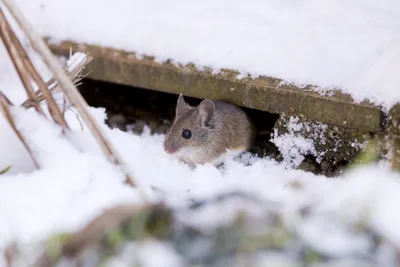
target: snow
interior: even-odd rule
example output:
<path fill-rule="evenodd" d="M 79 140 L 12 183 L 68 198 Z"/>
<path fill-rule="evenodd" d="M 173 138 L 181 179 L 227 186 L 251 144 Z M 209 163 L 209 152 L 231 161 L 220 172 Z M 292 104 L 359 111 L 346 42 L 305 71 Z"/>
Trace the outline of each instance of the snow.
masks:
<path fill-rule="evenodd" d="M 311 155 L 318 156 L 319 161 L 319 156 L 316 151 L 314 146 L 314 142 L 311 138 L 307 138 L 296 134 L 294 128 L 290 128 L 289 133 L 284 133 L 286 134 L 279 135 L 277 129 L 274 130 L 274 135 L 271 140 L 278 148 L 282 155 L 285 164 L 292 167 L 298 167 L 303 161 L 305 157 L 304 155 Z"/>
<path fill-rule="evenodd" d="M 335 136 L 334 132 L 339 130 L 332 127 L 329 129 L 327 124 L 299 118 L 300 117 L 289 116 L 281 113 L 280 118 L 281 121 L 279 125 L 285 127 L 276 127 L 270 141 L 279 149 L 283 159 L 282 163 L 290 167 L 297 167 L 304 161 L 306 155 L 314 156 L 317 162 L 320 163 L 324 157 L 327 157 L 327 153 L 334 153 L 337 158 L 337 154 L 336 152 L 341 150 L 345 145 L 345 142 L 354 149 L 359 152 L 366 149 L 368 141 L 362 140 L 358 140 L 354 137 L 347 137 L 351 140 L 344 141 L 339 135 Z"/>
<path fill-rule="evenodd" d="M 138 251 L 137 256 L 135 260 L 139 266 L 154 267 L 164 266 L 169 267 L 177 267 L 184 266 L 181 258 L 177 254 L 168 244 L 164 244 L 152 241 L 147 241 L 142 244 L 138 245 L 131 245 L 124 250 L 126 251 L 124 256 L 130 260 L 129 258 L 136 257 L 130 252 L 134 251 Z M 110 265 L 110 267 L 118 267 L 122 265 L 118 265 L 113 262 L 116 265 Z M 130 266 L 128 263 L 126 266 Z"/>
<path fill-rule="evenodd" d="M 171 207 L 181 207 L 187 205 L 192 198 L 208 198 L 224 193 L 235 191 L 245 192 L 276 204 L 284 215 L 289 226 L 297 229 L 304 238 L 317 247 L 334 254 L 347 253 L 365 250 L 368 243 L 363 236 L 358 237 L 358 241 L 339 227 L 334 231 L 328 227 L 326 221 L 331 217 L 319 218 L 326 213 L 348 223 L 355 223 L 367 211 L 370 215 L 370 223 L 387 238 L 397 245 L 400 245 L 400 237 L 396 228 L 400 221 L 400 215 L 395 207 L 400 191 L 399 175 L 391 173 L 382 167 L 366 167 L 348 174 L 344 179 L 327 179 L 305 172 L 288 169 L 270 159 L 250 158 L 252 163 L 249 167 L 237 160 L 229 159 L 224 169 L 218 169 L 209 164 L 192 169 L 163 152 L 161 143 L 163 136 L 146 133 L 140 136 L 115 129 L 111 130 L 102 124 L 104 130 L 131 169 L 139 184 L 145 188 L 156 186 L 162 193 L 145 190 L 153 201 L 163 198 Z M 86 129 L 81 131 L 74 114 L 69 113 L 68 119 L 74 130 L 67 139 L 61 135 L 60 129 L 33 112 L 29 112 L 14 108 L 13 113 L 18 119 L 18 127 L 24 133 L 38 158 L 43 170 L 34 170 L 23 148 L 19 146 L 15 136 L 3 122 L 0 140 L 9 140 L 0 147 L 9 153 L 0 156 L 0 166 L 13 165 L 11 171 L 0 178 L 0 247 L 13 240 L 28 244 L 40 240 L 53 233 L 76 230 L 107 207 L 122 203 L 137 203 L 141 201 L 138 192 L 122 183 L 123 177 L 104 159 L 100 150 Z M 262 217 L 266 209 L 259 205 L 231 199 L 218 205 L 206 207 L 194 214 L 183 213 L 178 216 L 182 221 L 206 230 L 219 225 L 227 225 L 235 219 L 236 212 L 244 210 L 252 217 Z M 305 221 L 298 218 L 296 214 L 302 207 L 317 203 L 316 218 Z M 91 112 L 100 123 L 105 119 L 104 110 L 91 108 Z M 301 191 L 289 185 L 294 182 L 301 183 Z M 165 247 L 155 247 L 163 253 Z M 324 232 L 325 242 L 319 241 Z"/>
<path fill-rule="evenodd" d="M 90 107 L 90 111 L 131 171 L 140 188 L 152 203 L 162 200 L 176 211 L 178 220 L 202 229 L 206 232 L 217 226 L 226 225 L 235 220 L 237 212 L 246 211 L 250 218 L 264 218 L 272 210 L 282 215 L 285 226 L 317 251 L 342 256 L 357 254 L 374 258 L 382 266 L 393 266 L 393 248 L 382 246 L 376 255 L 369 255 L 371 241 L 367 235 L 353 229 L 354 225 L 365 224 L 395 247 L 400 247 L 400 212 L 396 205 L 400 200 L 400 175 L 389 170 L 386 164 L 367 165 L 348 171 L 340 177 L 332 179 L 293 169 L 270 158 L 258 158 L 248 153 L 238 158 L 229 158 L 221 169 L 206 163 L 193 169 L 164 152 L 162 145 L 164 135 L 151 135 L 148 129 L 140 135 L 109 128 L 105 125 L 105 109 Z M 248 32 L 246 40 L 239 40 L 242 48 L 251 43 L 253 49 L 245 50 L 249 60 L 243 60 L 243 54 L 237 53 L 236 63 L 247 64 L 239 68 L 249 71 L 273 72 L 271 64 L 252 61 L 253 51 L 259 49 L 255 32 L 266 35 L 269 31 L 288 37 L 292 34 L 294 43 L 306 23 L 324 14 L 327 21 L 338 11 L 337 5 L 342 4 L 340 12 L 349 16 L 336 21 L 327 34 L 323 30 L 329 23 L 317 26 L 321 35 L 336 40 L 335 34 L 344 37 L 357 27 L 365 30 L 352 36 L 351 40 L 337 39 L 339 43 L 323 49 L 331 49 L 365 39 L 369 30 L 361 25 L 366 22 L 366 11 L 370 12 L 370 25 L 378 24 L 389 29 L 379 32 L 365 47 L 346 47 L 333 56 L 325 55 L 323 59 L 334 63 L 324 65 L 326 70 L 338 70 L 344 62 L 355 69 L 343 71 L 344 76 L 351 76 L 364 54 L 393 37 L 390 26 L 398 22 L 395 17 L 397 10 L 391 1 L 375 2 L 326 2 L 331 9 L 325 9 L 320 2 L 265 2 L 252 7 L 234 1 L 227 7 L 220 2 L 183 3 L 179 1 L 157 2 L 159 8 L 148 14 L 157 1 L 141 2 L 140 9 L 137 1 L 123 2 L 131 8 L 129 17 L 133 25 L 139 22 L 145 27 L 124 32 L 112 31 L 105 39 L 102 31 L 93 31 L 101 13 L 89 12 L 94 18 L 75 28 L 77 20 L 67 15 L 72 8 L 78 12 L 73 2 L 49 1 L 40 9 L 35 1 L 18 1 L 43 35 L 50 33 L 56 37 L 112 45 L 141 52 L 158 54 L 161 59 L 172 56 L 178 60 L 189 61 L 197 58 L 198 64 L 230 64 L 236 50 L 233 45 L 221 55 L 218 51 L 225 42 L 236 43 L 231 32 L 227 32 L 231 38 L 224 39 L 219 34 L 225 25 L 211 23 L 218 15 L 228 21 L 232 14 L 242 19 L 239 29 L 231 27 L 228 31 Z M 14 107 L 12 111 L 19 129 L 26 138 L 42 168 L 36 171 L 27 153 L 3 117 L 0 115 L 0 170 L 11 165 L 10 171 L 0 176 L 0 251 L 12 241 L 27 245 L 36 244 L 54 233 L 78 230 L 106 208 L 123 203 L 142 203 L 141 192 L 123 183 L 124 175 L 108 162 L 86 126 L 82 129 L 72 107 L 66 111 L 66 118 L 72 130 L 64 136 L 60 128 L 33 111 Z M 131 266 L 124 262 L 133 257 L 144 266 L 185 266 L 179 255 L 167 244 L 151 241 L 132 245 L 121 258 L 113 259 L 109 266 Z M 269 52 L 268 45 L 281 45 L 277 38 L 267 38 L 265 62 L 274 62 L 277 72 L 298 79 L 329 81 L 327 74 L 318 69 L 317 73 L 311 72 L 318 62 L 306 62 L 300 72 L 296 68 L 301 60 L 295 57 L 288 70 L 283 71 L 284 59 L 276 60 L 295 46 L 290 42 L 279 51 Z M 25 100 L 25 93 L 7 56 L 4 47 L 0 46 L 0 71 L 0 89 L 17 105 Z M 269 204 L 260 206 L 257 201 L 245 201 L 240 198 L 232 198 L 194 210 L 179 211 L 190 204 L 192 199 L 208 199 L 233 192 L 243 192 Z M 297 163 L 302 151 L 312 151 L 311 140 L 298 140 L 289 135 L 275 140 L 283 148 L 288 148 L 288 158 Z M 290 259 L 269 252 L 257 256 L 258 267 L 267 263 L 297 266 Z M 116 9 L 109 9 L 110 13 L 122 11 L 114 23 L 125 21 L 124 10 L 129 10 L 122 2 L 114 1 Z M 203 41 L 204 49 L 195 42 L 190 46 L 182 46 L 181 39 L 189 29 L 194 40 Z M 305 36 L 297 52 L 310 49 L 317 41 L 325 47 L 324 39 L 309 40 Z M 301 10 L 318 7 L 312 17 L 299 16 Z M 211 49 L 206 37 L 206 30 L 214 39 L 215 50 Z M 296 35 L 288 26 L 293 19 L 298 19 Z M 209 24 L 197 25 L 201 15 L 207 16 Z M 394 92 L 383 86 L 380 100 L 385 101 L 385 93 Z M 36 60 L 43 77 L 48 75 L 46 68 Z M 157 30 L 166 32 L 159 37 L 162 42 L 154 42 Z M 89 2 L 79 2 L 83 12 L 90 7 Z M 300 216 L 303 208 L 310 208 L 310 216 Z M 292 134 L 298 130 L 297 121 L 292 119 Z M 256 23 L 269 26 L 259 33 Z M 170 31 L 177 31 L 176 40 L 169 39 Z M 185 18 L 187 29 L 178 28 Z M 358 23 L 349 17 L 358 13 Z M 156 26 L 152 24 L 155 16 L 160 17 Z M 283 25 L 287 25 L 287 32 L 278 31 Z M 334 81 L 345 81 L 346 77 L 339 76 Z M 207 250 L 207 244 L 200 245 L 199 250 Z M 75 54 L 74 59 L 82 59 L 83 54 Z M 164 18 L 170 18 L 170 24 L 162 23 Z M 214 13 L 203 13 L 213 6 Z M 179 17 L 176 13 L 190 8 Z M 299 147 L 292 155 L 291 147 Z M 340 28 L 347 22 L 349 29 Z M 104 18 L 100 23 L 112 23 Z M 207 57 L 200 56 L 208 49 Z M 353 57 L 343 59 L 347 53 Z M 366 95 L 374 91 L 365 90 Z M 313 58 L 309 55 L 302 60 Z M 322 132 L 326 126 L 320 125 Z M 192 53 L 197 48 L 199 53 Z"/>
<path fill-rule="evenodd" d="M 177 0 L 169 1 L 157 0 L 139 1 L 116 0 L 111 3 L 105 0 L 15 0 L 34 27 L 40 34 L 51 37 L 53 42 L 69 40 L 135 52 L 139 55 L 154 55 L 159 62 L 169 59 L 176 63 L 194 63 L 201 69 L 207 66 L 217 71 L 223 68 L 230 68 L 242 72 L 238 77 L 264 75 L 276 77 L 297 85 L 312 84 L 317 86 L 318 91 L 329 94 L 330 89 L 339 88 L 344 92 L 352 95 L 357 102 L 366 99 L 388 108 L 400 100 L 399 90 L 400 86 L 400 3 L 396 0 L 309 0 L 305 1 L 289 0 L 282 1 L 268 0 L 252 0 L 248 1 L 216 0 L 194 1 Z"/>

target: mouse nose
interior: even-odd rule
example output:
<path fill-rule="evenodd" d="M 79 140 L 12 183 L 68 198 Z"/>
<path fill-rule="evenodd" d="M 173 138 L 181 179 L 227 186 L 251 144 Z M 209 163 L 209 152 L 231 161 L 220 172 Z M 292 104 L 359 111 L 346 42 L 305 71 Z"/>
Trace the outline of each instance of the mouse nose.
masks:
<path fill-rule="evenodd" d="M 167 154 L 172 154 L 176 152 L 177 148 L 174 146 L 168 144 L 164 144 L 164 148 L 165 152 L 169 153 Z"/>

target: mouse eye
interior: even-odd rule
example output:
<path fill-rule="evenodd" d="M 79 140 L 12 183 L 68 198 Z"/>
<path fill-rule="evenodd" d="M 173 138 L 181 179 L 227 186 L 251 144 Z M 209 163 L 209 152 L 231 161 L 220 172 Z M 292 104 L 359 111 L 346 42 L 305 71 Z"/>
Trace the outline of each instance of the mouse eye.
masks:
<path fill-rule="evenodd" d="M 190 139 L 192 136 L 192 134 L 190 130 L 186 129 L 185 128 L 182 132 L 182 137 L 186 139 Z"/>

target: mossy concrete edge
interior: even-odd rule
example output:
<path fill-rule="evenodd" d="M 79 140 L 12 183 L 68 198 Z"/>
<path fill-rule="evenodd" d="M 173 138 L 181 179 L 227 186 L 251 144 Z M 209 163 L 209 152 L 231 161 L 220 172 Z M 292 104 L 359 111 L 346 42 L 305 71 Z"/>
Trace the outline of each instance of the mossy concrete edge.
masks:
<path fill-rule="evenodd" d="M 387 130 L 389 134 L 389 138 L 391 149 L 391 155 L 390 153 L 391 161 L 391 166 L 393 170 L 400 172 L 400 103 L 395 105 L 389 110 L 388 117 L 387 128 Z"/>
<path fill-rule="evenodd" d="M 276 113 L 302 117 L 323 123 L 366 131 L 376 132 L 382 129 L 383 114 L 380 108 L 368 103 L 354 103 L 351 97 L 338 91 L 332 92 L 331 96 L 324 96 L 310 90 L 312 86 L 301 89 L 289 84 L 282 83 L 282 80 L 270 77 L 237 79 L 238 72 L 233 70 L 222 70 L 219 74 L 214 74 L 211 69 L 198 70 L 193 64 L 182 65 L 169 62 L 161 63 L 156 62 L 152 57 L 139 58 L 134 53 L 95 45 L 83 44 L 67 41 L 59 43 L 49 43 L 50 49 L 58 56 L 68 56 L 71 50 L 75 51 L 89 52 L 94 58 L 87 68 L 88 78 L 92 79 L 177 94 L 182 93 L 190 97 L 217 99 L 225 100 L 240 106 Z"/>

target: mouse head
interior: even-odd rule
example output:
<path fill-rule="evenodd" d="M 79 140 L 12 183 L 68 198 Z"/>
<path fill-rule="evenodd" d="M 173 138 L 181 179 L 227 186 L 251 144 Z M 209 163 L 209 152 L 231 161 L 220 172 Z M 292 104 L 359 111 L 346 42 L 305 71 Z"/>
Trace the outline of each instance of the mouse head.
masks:
<path fill-rule="evenodd" d="M 164 143 L 164 150 L 170 154 L 179 154 L 197 150 L 205 145 L 209 141 L 209 137 L 212 132 L 213 128 L 211 121 L 214 115 L 215 109 L 215 103 L 208 99 L 203 100 L 197 107 L 193 107 L 187 104 L 184 99 L 182 94 L 180 94 L 177 102 L 175 119 L 171 127 L 167 132 Z"/>

